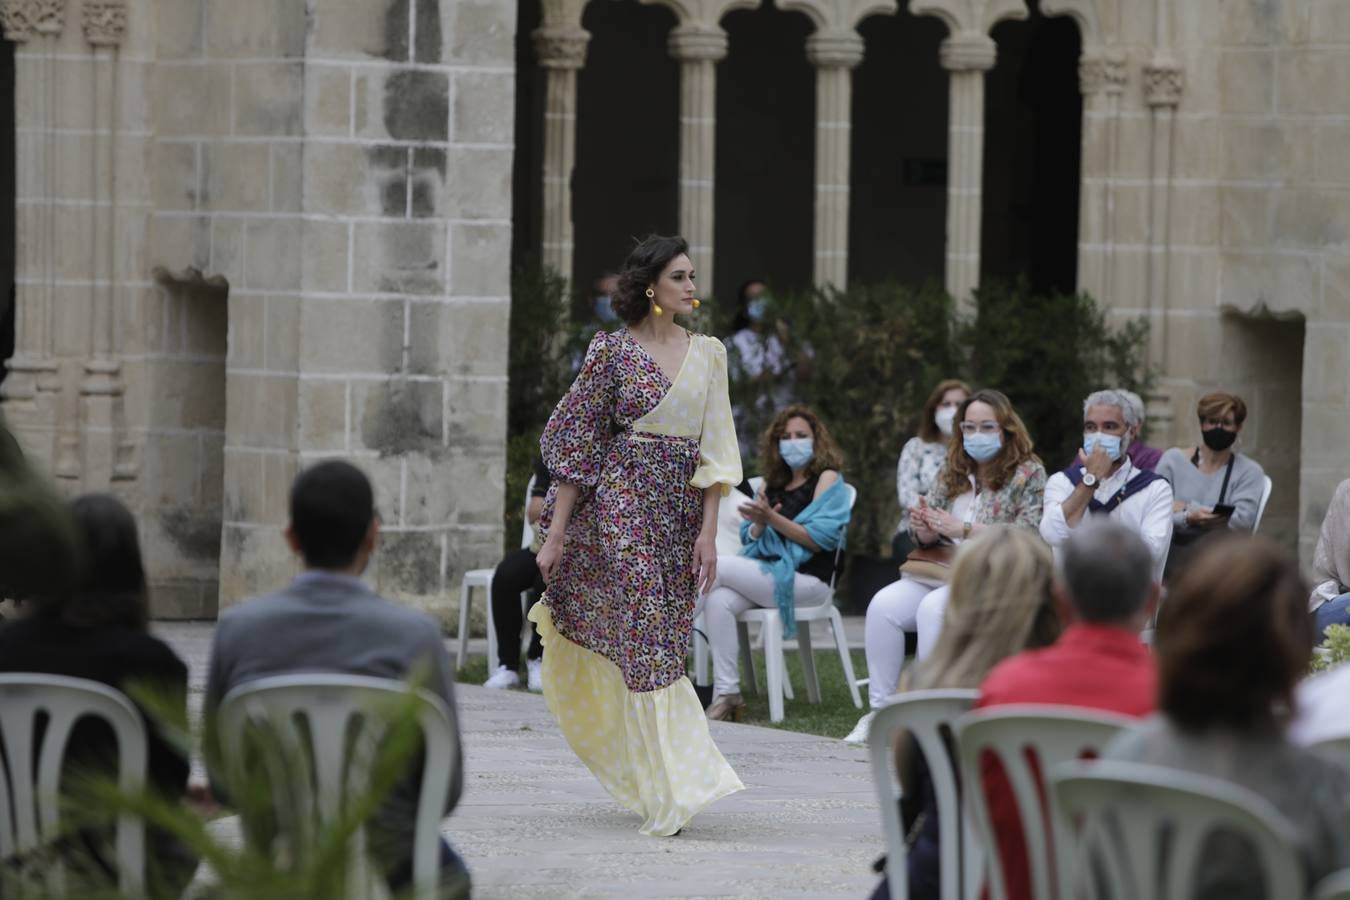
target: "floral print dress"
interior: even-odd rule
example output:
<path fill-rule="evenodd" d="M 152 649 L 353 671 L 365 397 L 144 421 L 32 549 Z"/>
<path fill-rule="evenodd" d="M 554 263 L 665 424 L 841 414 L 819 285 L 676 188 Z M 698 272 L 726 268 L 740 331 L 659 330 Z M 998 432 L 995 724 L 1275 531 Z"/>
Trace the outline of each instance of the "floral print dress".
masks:
<path fill-rule="evenodd" d="M 701 525 L 704 489 L 721 484 L 724 492 L 741 480 L 741 466 L 727 392 L 725 347 L 715 339 L 693 334 L 681 368 L 673 382 L 627 329 L 594 337 L 577 378 L 552 415 L 541 439 L 544 461 L 554 479 L 540 522 L 545 531 L 551 526 L 558 482 L 574 483 L 581 491 L 568 523 L 562 556 L 542 599 L 530 613 L 544 639 L 543 694 L 570 745 L 617 800 L 645 817 L 644 834 L 673 834 L 709 802 L 743 787 L 712 742 L 701 706 L 684 672 L 697 594 L 692 548 Z"/>

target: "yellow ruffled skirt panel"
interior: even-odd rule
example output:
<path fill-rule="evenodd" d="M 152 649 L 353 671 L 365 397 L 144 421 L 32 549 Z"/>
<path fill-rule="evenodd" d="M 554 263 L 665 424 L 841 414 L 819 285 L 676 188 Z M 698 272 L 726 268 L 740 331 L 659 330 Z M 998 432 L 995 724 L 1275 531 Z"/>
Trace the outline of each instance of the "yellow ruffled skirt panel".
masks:
<path fill-rule="evenodd" d="M 640 833 L 657 836 L 673 835 L 708 804 L 745 788 L 712 741 L 705 715 L 691 683 L 686 677 L 663 689 L 639 693 L 629 692 L 618 667 L 606 658 L 571 641 L 556 630 L 549 608 L 541 601 L 532 607 L 528 618 L 536 624 L 545 650 L 542 669 L 543 695 L 568 744 L 616 801 L 644 818 Z"/>

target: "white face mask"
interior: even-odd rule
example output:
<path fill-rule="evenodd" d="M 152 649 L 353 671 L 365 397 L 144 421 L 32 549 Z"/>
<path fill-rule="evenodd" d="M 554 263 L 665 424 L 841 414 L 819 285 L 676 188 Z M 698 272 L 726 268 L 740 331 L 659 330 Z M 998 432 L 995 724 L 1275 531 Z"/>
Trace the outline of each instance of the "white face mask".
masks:
<path fill-rule="evenodd" d="M 957 412 L 957 407 L 953 406 L 945 406 L 937 409 L 934 417 L 935 423 L 944 436 L 952 436 L 954 419 Z"/>

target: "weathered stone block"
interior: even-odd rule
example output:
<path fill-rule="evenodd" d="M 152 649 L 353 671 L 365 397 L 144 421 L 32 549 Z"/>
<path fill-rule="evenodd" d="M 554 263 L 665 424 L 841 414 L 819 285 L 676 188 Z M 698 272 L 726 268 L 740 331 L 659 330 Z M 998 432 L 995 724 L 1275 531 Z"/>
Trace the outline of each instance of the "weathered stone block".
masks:
<path fill-rule="evenodd" d="M 296 380 L 292 375 L 248 374 L 231 370 L 227 387 L 227 421 L 231 443 L 254 448 L 287 449 L 294 447 L 298 414 Z"/>
<path fill-rule="evenodd" d="M 224 465 L 224 433 L 223 428 L 219 431 L 199 430 L 201 446 L 200 489 L 200 508 L 205 511 L 212 511 L 218 518 L 223 515 Z"/>
<path fill-rule="evenodd" d="M 293 292 L 301 288 L 301 269 L 300 254 L 303 248 L 303 221 L 297 218 L 279 218 L 269 220 L 250 220 L 246 222 L 245 233 L 247 244 L 247 267 L 244 284 L 251 289 L 272 291 Z"/>
<path fill-rule="evenodd" d="M 269 148 L 266 144 L 216 142 L 203 144 L 201 156 L 205 188 L 201 205 L 214 211 L 251 212 L 266 211 L 269 207 Z"/>
<path fill-rule="evenodd" d="M 236 67 L 234 102 L 234 133 L 249 136 L 288 136 L 301 134 L 303 129 L 304 99 L 304 66 L 300 63 L 265 63 L 242 64 Z"/>
<path fill-rule="evenodd" d="M 224 362 L 212 361 L 191 362 L 172 359 L 160 359 L 155 361 L 150 372 L 149 400 L 156 422 L 165 427 L 185 429 L 219 429 L 225 421 L 224 393 L 221 389 L 224 379 Z"/>
<path fill-rule="evenodd" d="M 1275 69 L 1276 55 L 1273 48 L 1249 49 L 1225 49 L 1220 56 L 1220 80 L 1223 92 L 1223 108 L 1225 112 L 1242 114 L 1261 113 L 1273 113 L 1275 109 Z"/>
<path fill-rule="evenodd" d="M 1350 355 L 1346 352 L 1350 344 L 1350 326 L 1320 324 L 1307 328 L 1304 356 L 1304 371 L 1303 398 L 1305 402 L 1333 404 L 1344 400 L 1350 390 Z"/>
<path fill-rule="evenodd" d="M 307 27 L 305 0 L 210 0 L 209 23 L 206 38 L 208 56 L 228 58 L 276 58 L 301 56 L 304 52 Z"/>
<path fill-rule="evenodd" d="M 461 480 L 463 472 L 452 455 L 439 453 L 435 456 L 418 453 L 406 454 L 403 463 L 406 473 L 402 523 L 411 526 L 443 526 L 453 523 L 457 518 L 460 503 L 468 495 L 484 489 L 482 485 L 470 485 Z"/>
<path fill-rule="evenodd" d="M 457 452 L 451 456 L 447 472 L 441 484 L 451 486 L 445 493 L 452 494 L 453 498 L 446 498 L 446 512 L 453 513 L 454 523 L 461 526 L 488 527 L 500 524 L 502 500 L 505 487 L 505 458 L 499 453 L 478 454 Z M 410 473 L 415 462 L 410 460 Z M 440 510 L 430 510 L 434 514 Z"/>
<path fill-rule="evenodd" d="M 195 209 L 199 198 L 200 185 L 197 164 L 197 145 L 187 143 L 160 143 L 155 146 L 153 154 L 154 186 L 153 191 L 156 208 L 165 211 L 183 211 Z"/>
<path fill-rule="evenodd" d="M 352 80 L 352 70 L 345 66 L 335 66 L 310 63 L 306 66 L 304 74 L 304 130 L 307 135 L 334 136 L 346 136 L 351 134 Z"/>
<path fill-rule="evenodd" d="M 1202 309 L 1213 308 L 1219 303 L 1220 295 L 1219 273 L 1220 267 L 1217 253 L 1208 249 L 1192 249 L 1174 252 L 1169 267 L 1169 301 L 1174 309 L 1193 308 Z"/>
<path fill-rule="evenodd" d="M 147 434 L 142 451 L 142 477 L 145 488 L 144 501 L 154 507 L 191 507 L 200 501 L 201 457 L 199 435 L 192 433 L 161 433 Z M 218 542 L 212 554 L 219 551 Z"/>
<path fill-rule="evenodd" d="M 501 447 L 505 438 L 506 378 L 499 381 L 450 381 L 453 389 L 447 392 L 447 415 L 446 424 L 449 444 L 460 452 L 471 453 L 487 453 Z"/>
<path fill-rule="evenodd" d="M 1244 248 L 1262 246 L 1268 240 L 1273 219 L 1274 198 L 1272 189 L 1262 187 L 1227 186 L 1223 189 L 1219 197 L 1222 210 L 1222 243 L 1223 247 Z"/>
<path fill-rule="evenodd" d="M 1170 378 L 1204 380 L 1219 377 L 1224 369 L 1224 362 L 1220 355 L 1221 331 L 1218 311 L 1212 316 L 1179 315 L 1167 317 L 1167 332 L 1169 352 L 1166 362 L 1166 371 Z M 1174 396 L 1174 407 L 1178 419 L 1188 419 L 1193 400 Z"/>
<path fill-rule="evenodd" d="M 306 291 L 325 293 L 337 293 L 348 291 L 348 257 L 350 225 L 344 222 L 311 221 L 304 224 L 304 249 L 302 263 L 303 284 Z"/>
<path fill-rule="evenodd" d="M 174 272 L 180 272 L 188 266 L 205 272 L 211 269 L 211 240 L 212 220 L 205 216 L 189 218 L 154 215 L 150 217 L 148 241 L 144 249 L 147 255 L 150 269 L 161 267 Z"/>
<path fill-rule="evenodd" d="M 156 120 L 159 135 L 165 137 L 190 136 L 218 136 L 228 134 L 231 126 L 231 68 L 224 64 L 161 64 L 155 67 L 153 77 Z"/>
<path fill-rule="evenodd" d="M 447 173 L 447 155 L 443 148 L 414 148 L 409 171 L 409 213 L 416 218 L 436 217 L 440 215 Z"/>
<path fill-rule="evenodd" d="M 1345 113 L 1345 99 L 1341 92 L 1327 89 L 1329 85 L 1344 85 L 1350 82 L 1350 55 L 1342 49 L 1313 49 L 1301 48 L 1300 52 L 1282 53 L 1278 61 L 1280 106 L 1281 112 L 1340 115 Z"/>
<path fill-rule="evenodd" d="M 229 297 L 229 334 L 227 358 L 231 369 L 265 369 L 265 297 L 260 295 L 243 295 L 235 294 Z"/>
<path fill-rule="evenodd" d="M 440 381 L 409 381 L 402 379 L 392 379 L 385 381 L 354 382 L 352 387 L 350 444 L 353 448 L 373 451 L 386 456 L 421 452 L 434 458 L 445 454 L 444 406 L 444 387 Z"/>
<path fill-rule="evenodd" d="M 298 574 L 300 566 L 285 544 L 282 527 L 242 527 L 225 524 L 222 536 L 220 607 L 226 608 L 252 597 L 277 590 L 285 586 Z"/>
<path fill-rule="evenodd" d="M 460 72 L 455 76 L 452 142 L 459 143 L 512 143 L 514 129 L 514 117 L 510 114 L 515 102 L 515 78 L 510 72 Z"/>
<path fill-rule="evenodd" d="M 349 384 L 339 380 L 317 380 L 302 377 L 299 383 L 299 419 L 298 443 L 307 452 L 330 452 L 336 454 L 347 452 L 348 408 Z"/>
<path fill-rule="evenodd" d="M 1350 126 L 1339 123 L 1328 123 L 1318 127 L 1315 133 L 1315 144 L 1316 174 L 1319 181 L 1328 182 L 1350 183 Z"/>
<path fill-rule="evenodd" d="M 401 369 L 403 360 L 404 306 L 401 301 L 369 300 L 317 300 L 305 299 L 302 311 L 301 348 L 301 369 L 308 372 L 368 373 L 394 373 Z M 322 328 L 307 325 L 311 321 L 324 323 Z"/>
<path fill-rule="evenodd" d="M 304 171 L 304 195 L 307 212 L 343 215 L 381 215 L 384 211 L 380 201 L 379 187 L 372 178 L 371 158 L 367 148 L 358 145 L 319 142 L 307 144 Z"/>
<path fill-rule="evenodd" d="M 514 61 L 514 42 L 516 31 L 516 7 L 509 3 L 502 3 L 491 0 L 456 0 L 442 5 L 442 17 L 447 57 L 462 65 L 479 64 L 510 66 Z"/>
<path fill-rule="evenodd" d="M 304 145 L 297 143 L 277 143 L 270 146 L 270 191 L 271 209 L 276 212 L 285 213 L 297 213 L 302 211 L 304 180 Z"/>
<path fill-rule="evenodd" d="M 226 446 L 223 453 L 223 519 L 226 525 L 252 523 L 260 520 L 263 513 L 265 488 L 262 467 L 263 452 L 236 446 Z"/>
<path fill-rule="evenodd" d="M 437 596 L 444 592 L 444 580 L 441 568 L 443 534 L 427 532 L 403 532 L 389 530 L 382 532 L 375 587 L 380 593 L 390 595 Z"/>
<path fill-rule="evenodd" d="M 219 587 L 218 580 L 212 579 L 197 580 L 169 579 L 160 579 L 152 576 L 149 586 L 149 604 L 151 617 L 156 620 L 211 620 L 217 617 L 217 594 Z"/>
<path fill-rule="evenodd" d="M 415 301 L 411 304 L 409 373 L 417 374 L 505 375 L 508 352 L 509 306 L 504 302 L 476 302 L 466 303 L 435 301 Z"/>
<path fill-rule="evenodd" d="M 258 520 L 266 524 L 285 525 L 289 523 L 289 497 L 290 489 L 300 469 L 300 458 L 294 453 L 265 453 L 261 458 L 264 487 L 263 506 Z"/>
<path fill-rule="evenodd" d="M 156 55 L 158 59 L 164 60 L 201 57 L 204 48 L 205 12 L 206 3 L 201 0 L 178 0 L 174 2 L 157 4 L 155 11 L 155 35 L 157 43 Z"/>
<path fill-rule="evenodd" d="M 405 458 L 397 455 L 383 456 L 357 455 L 349 459 L 364 471 L 371 483 L 377 512 L 384 528 L 396 530 L 405 524 L 403 516 L 403 494 Z"/>
<path fill-rule="evenodd" d="M 388 3 L 353 3 L 348 0 L 314 0 L 310 5 L 310 56 L 314 59 L 394 59 L 389 50 L 390 40 L 386 33 L 386 24 L 391 15 Z M 404 54 L 398 61 L 406 60 L 407 41 L 404 37 L 402 44 Z"/>
<path fill-rule="evenodd" d="M 1350 251 L 1350 190 L 1334 190 L 1325 187 L 1318 189 L 1299 189 L 1278 191 L 1275 197 L 1273 232 L 1275 246 L 1308 249 Z M 1307 310 L 1312 308 L 1312 304 L 1301 305 L 1297 308 Z"/>
<path fill-rule="evenodd" d="M 300 343 L 300 300 L 296 297 L 273 295 L 266 299 L 266 326 L 265 367 L 271 370 L 294 370 L 298 364 Z"/>
<path fill-rule="evenodd" d="M 511 151 L 457 147 L 452 147 L 449 153 L 447 215 L 452 218 L 509 220 L 511 213 Z"/>
<path fill-rule="evenodd" d="M 224 277 L 235 290 L 245 286 L 244 269 L 244 224 L 243 220 L 214 217 L 210 221 L 211 232 L 209 270 L 210 274 Z"/>
<path fill-rule="evenodd" d="M 369 224 L 359 222 L 355 228 L 355 257 L 359 262 L 354 271 L 354 291 L 361 293 L 436 295 L 444 293 L 445 223 L 437 221 Z"/>
<path fill-rule="evenodd" d="M 1350 7 L 1341 0 L 1309 0 L 1308 4 L 1311 21 L 1310 32 L 1318 37 L 1319 42 L 1350 44 Z"/>
<path fill-rule="evenodd" d="M 1222 303 L 1242 312 L 1252 312 L 1264 307 L 1272 312 L 1308 311 L 1315 308 L 1320 298 L 1319 266 L 1316 260 L 1305 256 L 1266 254 L 1239 254 L 1225 253 L 1224 258 L 1224 289 Z"/>
<path fill-rule="evenodd" d="M 507 297 L 510 293 L 511 228 L 510 224 L 470 225 L 451 226 L 451 294 L 455 296 L 488 297 Z"/>
<path fill-rule="evenodd" d="M 359 137 L 408 141 L 444 142 L 448 139 L 449 119 L 449 77 L 446 73 L 419 69 L 361 69 L 356 74 L 355 87 L 354 130 Z"/>
<path fill-rule="evenodd" d="M 1350 323 L 1350 257 L 1328 255 L 1323 258 L 1323 295 L 1319 320 L 1330 323 Z"/>

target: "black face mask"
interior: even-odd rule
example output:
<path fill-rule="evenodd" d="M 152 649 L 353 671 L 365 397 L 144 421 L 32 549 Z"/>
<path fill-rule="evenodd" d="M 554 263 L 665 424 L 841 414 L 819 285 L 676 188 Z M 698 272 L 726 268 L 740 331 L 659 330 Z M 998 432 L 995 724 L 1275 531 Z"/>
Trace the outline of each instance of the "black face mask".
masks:
<path fill-rule="evenodd" d="M 1202 438 L 1207 447 L 1215 451 L 1223 451 L 1231 447 L 1237 438 L 1237 433 L 1221 427 L 1216 427 L 1202 431 Z"/>

